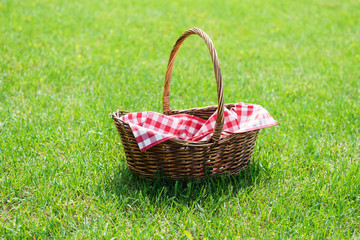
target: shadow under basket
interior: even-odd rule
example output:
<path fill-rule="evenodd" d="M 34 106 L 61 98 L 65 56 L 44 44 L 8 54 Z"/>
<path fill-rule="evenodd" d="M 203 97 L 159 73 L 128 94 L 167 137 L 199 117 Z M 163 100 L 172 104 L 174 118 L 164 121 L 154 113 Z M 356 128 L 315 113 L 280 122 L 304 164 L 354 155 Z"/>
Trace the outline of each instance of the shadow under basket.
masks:
<path fill-rule="evenodd" d="M 242 133 L 237 133 L 221 139 L 221 135 L 224 123 L 224 107 L 230 109 L 235 104 L 224 104 L 223 84 L 219 60 L 216 51 L 212 42 L 206 33 L 196 27 L 185 32 L 176 42 L 171 53 L 166 73 L 163 100 L 163 106 L 164 114 L 168 115 L 183 114 L 188 114 L 196 116 L 206 120 L 217 110 L 217 115 L 215 127 L 211 140 L 207 141 L 194 142 L 180 139 L 171 139 L 156 145 L 145 151 L 141 152 L 129 124 L 119 118 L 129 112 L 123 111 L 118 111 L 111 114 L 121 138 L 126 157 L 128 167 L 135 173 L 147 178 L 153 178 L 164 177 L 176 180 L 179 179 L 200 179 L 206 176 L 231 175 L 236 175 L 241 171 L 246 170 L 250 163 L 259 130 Z M 214 106 L 190 109 L 177 111 L 170 109 L 169 100 L 169 89 L 172 70 L 175 58 L 180 46 L 185 39 L 192 34 L 196 34 L 203 38 L 208 47 L 213 63 L 217 87 L 218 105 Z"/>

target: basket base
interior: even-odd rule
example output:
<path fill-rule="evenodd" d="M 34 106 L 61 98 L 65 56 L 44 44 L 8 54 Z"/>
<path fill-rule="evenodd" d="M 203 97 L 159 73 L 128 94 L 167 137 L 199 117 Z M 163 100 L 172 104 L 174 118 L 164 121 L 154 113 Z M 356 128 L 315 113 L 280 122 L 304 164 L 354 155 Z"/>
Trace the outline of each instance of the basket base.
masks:
<path fill-rule="evenodd" d="M 207 177 L 226 175 L 236 175 L 240 172 L 246 170 L 251 161 L 254 148 L 259 130 L 246 133 L 236 134 L 221 140 L 218 145 L 212 145 L 204 147 L 194 146 L 182 146 L 178 144 L 171 143 L 170 140 L 160 144 L 144 152 L 140 152 L 137 146 L 132 148 L 128 141 L 123 142 L 128 167 L 135 173 L 146 178 L 169 178 L 174 180 L 187 179 L 201 179 Z"/>

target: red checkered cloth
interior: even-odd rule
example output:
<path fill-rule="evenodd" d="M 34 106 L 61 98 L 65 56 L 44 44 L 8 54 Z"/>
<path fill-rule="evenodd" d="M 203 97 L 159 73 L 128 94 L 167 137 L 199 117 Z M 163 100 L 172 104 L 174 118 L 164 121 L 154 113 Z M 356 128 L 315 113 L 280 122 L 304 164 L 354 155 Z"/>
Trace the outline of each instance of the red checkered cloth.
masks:
<path fill-rule="evenodd" d="M 120 120 L 128 123 L 133 132 L 135 138 L 141 151 L 145 151 L 153 146 L 170 139 L 177 138 L 192 141 L 206 141 L 211 139 L 215 126 L 217 111 L 207 120 L 202 119 L 198 117 L 186 114 L 181 114 L 169 116 L 149 111 L 147 112 L 130 113 L 120 117 Z M 230 109 L 224 108 L 224 125 L 221 137 L 224 138 L 232 134 L 247 132 L 277 125 L 277 123 L 267 111 L 259 105 L 239 103 Z"/>

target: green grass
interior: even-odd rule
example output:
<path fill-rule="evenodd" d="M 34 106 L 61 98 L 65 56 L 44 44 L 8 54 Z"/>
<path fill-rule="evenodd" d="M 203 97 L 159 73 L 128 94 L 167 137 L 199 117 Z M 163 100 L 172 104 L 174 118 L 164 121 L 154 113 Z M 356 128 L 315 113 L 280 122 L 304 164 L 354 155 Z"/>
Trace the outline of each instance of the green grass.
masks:
<path fill-rule="evenodd" d="M 183 238 L 215 239 L 250 238 L 280 239 L 289 238 L 320 239 L 360 238 L 360 168 L 359 159 L 360 137 L 360 2 L 356 0 L 338 1 L 319 0 L 315 1 L 249 1 L 128 1 L 0 0 L 0 238 L 69 238 L 172 239 Z M 222 67 L 226 103 L 243 101 L 263 105 L 273 116 L 280 125 L 260 131 L 250 170 L 235 178 L 211 179 L 202 182 L 176 183 L 161 181 L 149 182 L 132 175 L 127 167 L 119 137 L 109 114 L 117 109 L 132 111 L 151 110 L 161 112 L 162 89 L 168 56 L 175 41 L 184 30 L 196 26 L 208 32 L 216 46 Z M 193 36 L 186 40 L 180 51 L 175 64 L 171 92 L 171 104 L 175 110 L 216 104 L 216 88 L 210 56 L 202 39 Z"/>

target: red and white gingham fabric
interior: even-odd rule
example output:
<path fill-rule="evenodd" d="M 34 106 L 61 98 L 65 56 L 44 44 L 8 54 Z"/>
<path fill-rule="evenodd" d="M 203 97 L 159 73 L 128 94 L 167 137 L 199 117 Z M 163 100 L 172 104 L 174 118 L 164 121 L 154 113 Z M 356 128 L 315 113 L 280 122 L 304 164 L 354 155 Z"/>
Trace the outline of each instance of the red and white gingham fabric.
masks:
<path fill-rule="evenodd" d="M 145 151 L 153 146 L 170 139 L 176 138 L 194 141 L 206 141 L 211 139 L 214 129 L 216 120 L 217 112 L 216 112 L 207 120 L 202 119 L 191 115 L 185 114 L 173 115 L 169 116 L 149 111 L 147 112 L 130 113 L 119 118 L 126 123 L 128 123 L 135 137 L 141 151 Z M 259 105 L 239 103 L 229 110 L 225 107 L 224 112 L 224 125 L 221 138 L 224 138 L 235 133 L 242 133 L 277 125 L 277 123 L 267 111 Z"/>

